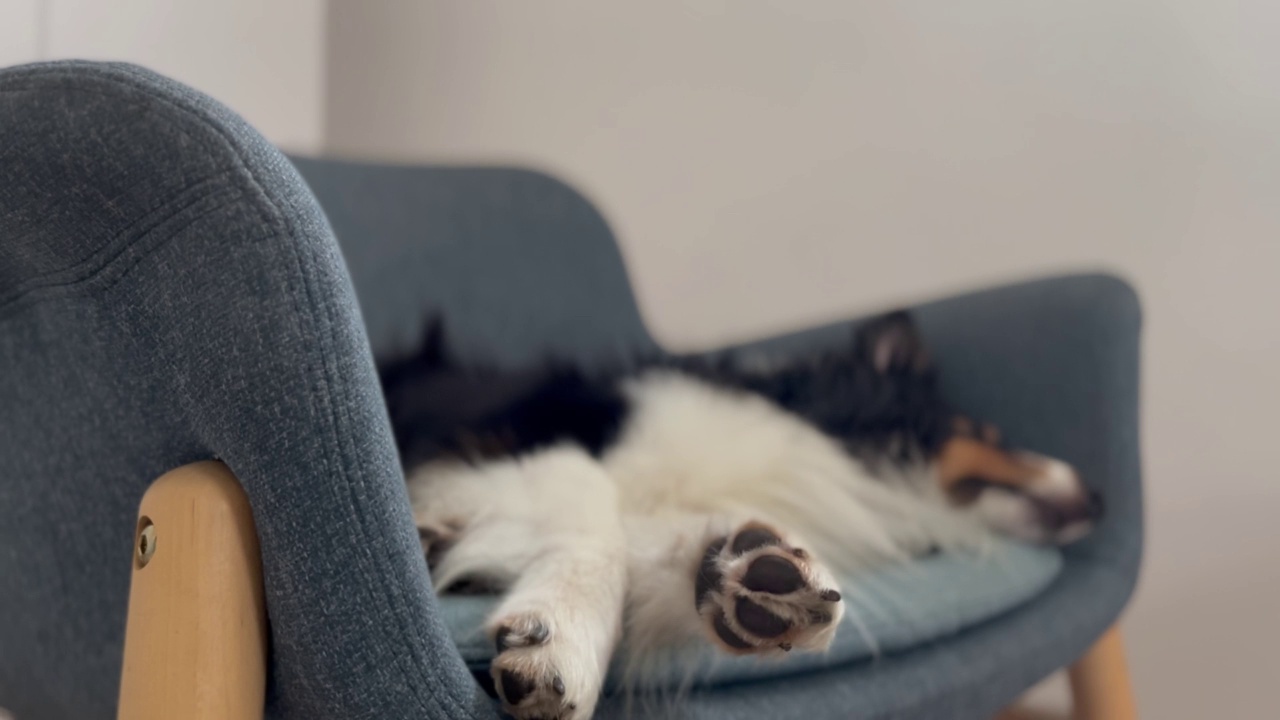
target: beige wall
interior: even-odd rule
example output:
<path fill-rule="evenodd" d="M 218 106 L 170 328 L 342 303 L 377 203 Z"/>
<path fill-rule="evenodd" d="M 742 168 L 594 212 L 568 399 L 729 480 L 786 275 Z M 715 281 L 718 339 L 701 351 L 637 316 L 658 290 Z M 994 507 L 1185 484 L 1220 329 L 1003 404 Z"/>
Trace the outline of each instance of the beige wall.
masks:
<path fill-rule="evenodd" d="M 621 237 L 647 318 L 661 338 L 679 347 L 699 347 L 997 281 L 1074 268 L 1111 267 L 1134 279 L 1146 303 L 1145 434 L 1150 526 L 1150 560 L 1128 623 L 1142 704 L 1151 718 L 1263 718 L 1273 705 L 1280 643 L 1280 474 L 1273 456 L 1280 394 L 1280 10 L 1265 0 L 1223 2 L 1104 0 L 1064 3 L 987 0 L 963 3 L 713 2 L 607 4 L 573 0 L 529 4 L 476 0 L 470 2 L 330 3 L 329 148 L 359 157 L 528 163 L 571 179 L 599 202 Z"/>
<path fill-rule="evenodd" d="M 77 58 L 124 60 L 141 64 L 194 86 L 227 104 L 286 149 L 316 152 L 322 147 L 325 70 L 325 2 L 321 0 L 220 0 L 216 2 L 173 2 L 169 0 L 0 0 L 0 66 L 44 59 Z"/>
<path fill-rule="evenodd" d="M 0 0 L 0 67 L 27 61 L 39 56 L 40 12 L 43 0 Z"/>

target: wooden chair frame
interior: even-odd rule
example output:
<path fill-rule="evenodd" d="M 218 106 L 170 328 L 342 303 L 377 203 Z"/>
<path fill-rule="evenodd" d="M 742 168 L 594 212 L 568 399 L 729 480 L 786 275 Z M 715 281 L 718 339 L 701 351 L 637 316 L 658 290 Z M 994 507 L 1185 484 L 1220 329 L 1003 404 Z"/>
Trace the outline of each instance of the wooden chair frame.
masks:
<path fill-rule="evenodd" d="M 238 481 L 223 463 L 208 461 L 179 467 L 156 480 L 141 500 L 136 534 L 118 715 L 123 720 L 259 720 L 263 717 L 267 666 L 267 625 L 259 545 L 249 503 Z"/>

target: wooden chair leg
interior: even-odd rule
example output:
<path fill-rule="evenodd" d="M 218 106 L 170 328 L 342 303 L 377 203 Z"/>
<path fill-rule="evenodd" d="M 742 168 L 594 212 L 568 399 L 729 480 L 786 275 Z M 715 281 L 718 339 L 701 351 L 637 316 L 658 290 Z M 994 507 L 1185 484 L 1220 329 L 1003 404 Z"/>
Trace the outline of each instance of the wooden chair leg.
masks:
<path fill-rule="evenodd" d="M 1136 720 L 1137 713 L 1119 627 L 1113 626 L 1075 663 L 1070 667 L 1069 674 L 1072 691 L 1075 720 Z"/>
<path fill-rule="evenodd" d="M 208 461 L 180 467 L 158 478 L 144 496 L 139 509 L 118 715 L 121 720 L 259 720 L 263 717 L 267 655 L 267 627 L 259 546 L 248 500 L 236 479 L 223 463 Z"/>

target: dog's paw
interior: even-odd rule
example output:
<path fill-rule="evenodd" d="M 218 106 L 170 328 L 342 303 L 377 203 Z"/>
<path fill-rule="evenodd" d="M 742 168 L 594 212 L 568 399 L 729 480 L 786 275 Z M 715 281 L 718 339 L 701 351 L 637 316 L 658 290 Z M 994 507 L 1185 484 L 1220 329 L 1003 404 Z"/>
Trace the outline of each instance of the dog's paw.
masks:
<path fill-rule="evenodd" d="M 584 677 L 576 677 L 588 663 L 576 662 L 569 656 L 574 650 L 546 619 L 530 612 L 501 619 L 493 623 L 493 639 L 498 653 L 492 663 L 490 673 L 504 711 L 517 720 L 577 720 L 589 717 L 599 691 L 598 683 L 593 685 Z"/>
<path fill-rule="evenodd" d="M 806 551 L 787 542 L 779 532 L 765 524 L 753 521 L 744 524 L 731 534 L 711 542 L 705 550 L 695 581 L 695 604 L 713 642 L 732 654 L 763 654 L 794 649 L 823 650 L 830 644 L 843 611 L 841 596 L 831 575 Z"/>

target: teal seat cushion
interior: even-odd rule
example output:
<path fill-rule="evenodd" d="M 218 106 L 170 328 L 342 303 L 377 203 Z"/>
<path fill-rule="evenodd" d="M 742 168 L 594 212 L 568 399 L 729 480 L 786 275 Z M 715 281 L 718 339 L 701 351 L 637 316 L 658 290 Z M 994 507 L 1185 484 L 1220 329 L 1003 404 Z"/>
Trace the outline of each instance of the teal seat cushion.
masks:
<path fill-rule="evenodd" d="M 792 653 L 778 658 L 732 657 L 716 651 L 701 639 L 663 659 L 649 682 L 671 687 L 688 685 L 709 686 L 795 674 L 845 664 L 903 650 L 947 636 L 1018 606 L 1046 588 L 1062 569 L 1062 557 L 1057 550 L 1001 540 L 981 554 L 940 554 L 901 566 L 883 568 L 840 581 L 848 610 L 828 653 Z M 443 596 L 440 603 L 449 629 L 465 661 L 474 670 L 485 670 L 494 655 L 494 647 L 482 632 L 483 623 L 498 601 L 495 596 Z M 622 684 L 623 669 L 616 659 L 608 680 L 611 688 Z"/>

